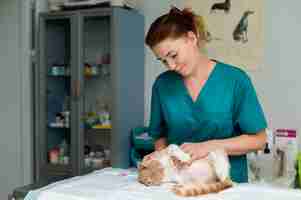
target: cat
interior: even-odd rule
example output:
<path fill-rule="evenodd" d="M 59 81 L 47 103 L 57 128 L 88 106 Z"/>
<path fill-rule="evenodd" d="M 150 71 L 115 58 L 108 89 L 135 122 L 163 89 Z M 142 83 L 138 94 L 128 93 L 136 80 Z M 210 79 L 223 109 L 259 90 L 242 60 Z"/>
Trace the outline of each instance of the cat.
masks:
<path fill-rule="evenodd" d="M 177 145 L 172 144 L 162 150 L 153 152 L 150 157 L 150 155 L 145 156 L 138 167 L 138 181 L 146 186 L 155 185 L 160 185 L 164 183 L 175 183 L 175 185 L 171 188 L 174 193 L 180 196 L 194 196 L 217 192 L 233 186 L 233 183 L 230 178 L 229 175 L 230 166 L 228 158 L 226 154 L 223 150 L 217 150 L 209 153 L 207 157 L 202 159 L 191 161 L 190 156 L 181 150 Z"/>

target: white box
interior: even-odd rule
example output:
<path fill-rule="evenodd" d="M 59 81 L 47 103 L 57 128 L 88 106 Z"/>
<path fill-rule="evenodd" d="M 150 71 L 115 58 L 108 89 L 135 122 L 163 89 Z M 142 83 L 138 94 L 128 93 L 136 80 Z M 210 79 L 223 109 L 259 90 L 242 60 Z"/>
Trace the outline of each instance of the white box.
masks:
<path fill-rule="evenodd" d="M 137 6 L 137 1 L 135 0 L 111 0 L 111 6 L 127 6 L 131 8 L 136 8 Z"/>
<path fill-rule="evenodd" d="M 108 3 L 112 6 L 126 6 L 131 8 L 135 8 L 136 6 L 136 0 L 63 0 L 64 4 L 64 6 L 70 7 L 75 6 L 83 6 L 87 5 L 91 6 L 92 5 L 96 5 L 102 3 Z"/>

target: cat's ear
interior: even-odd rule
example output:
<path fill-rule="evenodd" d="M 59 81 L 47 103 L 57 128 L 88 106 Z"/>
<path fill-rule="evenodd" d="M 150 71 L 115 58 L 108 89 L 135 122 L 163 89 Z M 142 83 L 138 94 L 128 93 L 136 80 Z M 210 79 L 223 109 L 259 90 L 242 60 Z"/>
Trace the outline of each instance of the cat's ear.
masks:
<path fill-rule="evenodd" d="M 144 163 L 146 162 L 140 162 L 138 165 L 138 170 L 142 170 L 146 168 L 148 166 Z"/>
<path fill-rule="evenodd" d="M 141 161 L 138 165 L 138 169 L 140 169 L 141 170 L 149 167 L 153 160 L 154 159 L 147 158 L 149 157 L 144 157 L 142 161 L 142 163 Z"/>
<path fill-rule="evenodd" d="M 152 152 L 152 153 L 145 155 L 142 160 L 142 163 L 144 163 L 154 158 L 156 153 L 157 152 Z"/>

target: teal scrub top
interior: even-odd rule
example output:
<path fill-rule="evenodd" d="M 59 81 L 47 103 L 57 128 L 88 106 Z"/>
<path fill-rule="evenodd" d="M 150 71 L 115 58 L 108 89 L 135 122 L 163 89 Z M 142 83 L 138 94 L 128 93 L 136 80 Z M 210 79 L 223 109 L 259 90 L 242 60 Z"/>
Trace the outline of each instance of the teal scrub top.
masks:
<path fill-rule="evenodd" d="M 205 84 L 201 90 L 197 99 L 193 101 L 184 83 L 181 75 L 173 71 L 166 71 L 159 75 L 154 84 L 152 89 L 151 110 L 151 114 L 149 128 L 149 134 L 156 139 L 160 137 L 166 137 L 169 144 L 176 144 L 180 145 L 185 142 L 200 142 L 215 139 L 224 139 L 234 137 L 243 134 L 255 134 L 268 126 L 266 120 L 252 83 L 248 75 L 241 69 L 230 65 L 218 62 L 215 66 Z M 232 180 L 236 182 L 247 182 L 248 180 L 246 155 L 229 156 L 231 166 L 230 175 Z"/>

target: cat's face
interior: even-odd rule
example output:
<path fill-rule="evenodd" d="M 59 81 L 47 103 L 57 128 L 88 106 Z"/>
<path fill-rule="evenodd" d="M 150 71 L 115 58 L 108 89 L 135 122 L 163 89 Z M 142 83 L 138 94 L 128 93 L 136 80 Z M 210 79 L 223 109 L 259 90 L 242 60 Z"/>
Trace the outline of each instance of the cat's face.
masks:
<path fill-rule="evenodd" d="M 169 152 L 172 147 L 170 144 L 171 148 L 166 148 L 162 150 L 153 152 L 150 157 L 148 156 L 144 157 L 144 158 L 139 166 L 138 171 L 138 181 L 148 186 L 151 185 L 159 185 L 164 182 L 169 182 L 174 180 L 175 172 L 178 168 L 178 164 L 182 163 L 174 156 Z"/>
<path fill-rule="evenodd" d="M 138 171 L 139 169 L 138 181 L 148 186 L 153 185 L 159 185 L 161 184 L 164 177 L 164 169 L 161 163 L 157 160 L 150 160 L 147 162 L 142 162 L 139 166 Z"/>

